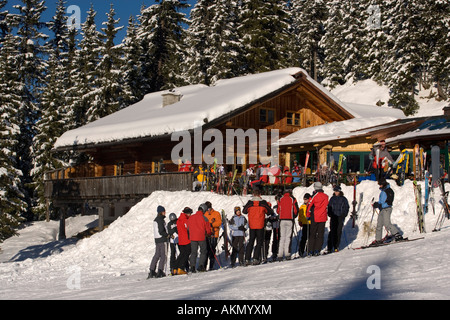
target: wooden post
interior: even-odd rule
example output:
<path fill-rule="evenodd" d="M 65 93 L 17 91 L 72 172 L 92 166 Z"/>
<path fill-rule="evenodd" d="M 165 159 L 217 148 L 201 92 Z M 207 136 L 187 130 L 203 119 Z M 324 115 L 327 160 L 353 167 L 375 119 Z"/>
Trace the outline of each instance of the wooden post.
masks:
<path fill-rule="evenodd" d="M 286 166 L 290 169 L 291 158 L 291 154 L 288 152 L 286 152 L 285 155 L 285 166 Z"/>
<path fill-rule="evenodd" d="M 98 225 L 99 231 L 103 231 L 104 227 L 104 208 L 105 207 L 101 206 L 99 207 L 98 208 L 98 217 L 99 215 L 98 221 Z"/>
<path fill-rule="evenodd" d="M 60 215 L 60 219 L 59 234 L 58 240 L 64 240 L 66 239 L 65 226 L 65 222 L 67 207 L 64 206 L 64 207 L 59 208 Z"/>

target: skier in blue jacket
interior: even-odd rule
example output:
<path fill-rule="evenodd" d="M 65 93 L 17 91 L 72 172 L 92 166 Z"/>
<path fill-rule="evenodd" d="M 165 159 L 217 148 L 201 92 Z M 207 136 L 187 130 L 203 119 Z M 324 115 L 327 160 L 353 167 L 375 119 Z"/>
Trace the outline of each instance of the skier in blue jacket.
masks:
<path fill-rule="evenodd" d="M 239 263 L 241 266 L 244 265 L 245 233 L 248 227 L 247 224 L 247 219 L 242 215 L 240 207 L 234 207 L 234 215 L 229 222 L 229 226 L 231 231 L 232 239 L 232 248 L 233 248 L 231 256 L 231 266 L 235 268 L 236 257 L 239 256 Z"/>
<path fill-rule="evenodd" d="M 403 238 L 398 228 L 391 223 L 391 214 L 393 209 L 392 207 L 394 199 L 394 192 L 385 178 L 380 178 L 379 182 L 380 190 L 379 201 L 374 203 L 373 207 L 380 210 L 378 217 L 377 225 L 376 230 L 376 237 L 375 241 L 370 244 L 375 246 L 383 243 L 382 237 L 383 227 L 385 227 L 391 235 L 396 241 L 404 239 Z"/>

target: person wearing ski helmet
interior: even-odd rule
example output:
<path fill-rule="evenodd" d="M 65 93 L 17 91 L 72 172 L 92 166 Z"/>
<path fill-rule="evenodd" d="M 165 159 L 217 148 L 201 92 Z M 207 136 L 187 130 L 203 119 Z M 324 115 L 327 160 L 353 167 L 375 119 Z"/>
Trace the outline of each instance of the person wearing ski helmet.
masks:
<path fill-rule="evenodd" d="M 234 208 L 234 213 L 233 217 L 229 220 L 229 226 L 231 231 L 232 241 L 232 248 L 233 248 L 231 256 L 231 265 L 234 269 L 235 266 L 237 256 L 239 259 L 239 263 L 242 267 L 244 264 L 244 260 L 245 238 L 245 234 L 248 227 L 247 224 L 247 219 L 242 215 L 241 208 L 238 206 Z"/>
<path fill-rule="evenodd" d="M 157 208 L 157 216 L 154 220 L 153 225 L 154 234 L 156 249 L 150 265 L 150 270 L 148 278 L 156 278 L 165 277 L 164 268 L 166 261 L 166 243 L 168 243 L 169 236 L 167 230 L 165 221 L 164 221 L 166 213 L 164 206 L 159 205 Z M 159 260 L 158 272 L 155 271 Z"/>
<path fill-rule="evenodd" d="M 185 207 L 177 220 L 178 242 L 180 253 L 177 258 L 174 266 L 173 273 L 179 275 L 188 273 L 185 271 L 189 270 L 189 257 L 191 253 L 191 243 L 189 239 L 188 230 L 187 224 L 188 220 L 193 212 L 190 207 Z"/>
<path fill-rule="evenodd" d="M 375 240 L 371 244 L 371 246 L 376 246 L 384 242 L 382 238 L 383 227 L 387 228 L 386 229 L 396 241 L 403 239 L 402 235 L 397 227 L 391 223 L 391 216 L 393 208 L 393 203 L 395 194 L 389 183 L 382 177 L 378 182 L 380 189 L 379 201 L 374 203 L 373 202 L 373 207 L 380 210 L 378 215 L 376 231 L 376 236 Z"/>
<path fill-rule="evenodd" d="M 208 211 L 208 206 L 203 203 L 199 207 L 197 212 L 188 219 L 187 224 L 189 235 L 189 239 L 191 242 L 190 269 L 191 272 L 196 272 L 196 264 L 199 247 L 200 249 L 200 253 L 199 266 L 197 271 L 206 271 L 204 267 L 207 259 L 207 236 L 210 236 L 212 234 L 211 227 L 209 221 L 205 218 L 204 214 Z"/>
<path fill-rule="evenodd" d="M 172 271 L 172 275 L 174 275 L 173 269 L 174 270 L 177 252 L 178 242 L 177 220 L 177 217 L 175 213 L 170 213 L 169 218 L 169 223 L 167 224 L 167 228 L 169 236 L 170 250 L 170 258 L 169 262 L 170 266 L 170 270 Z"/>

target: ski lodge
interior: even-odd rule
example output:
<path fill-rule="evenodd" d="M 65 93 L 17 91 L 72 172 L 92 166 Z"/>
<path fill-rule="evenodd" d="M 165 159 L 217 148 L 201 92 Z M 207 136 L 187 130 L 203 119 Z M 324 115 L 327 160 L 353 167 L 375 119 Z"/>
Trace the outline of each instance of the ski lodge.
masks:
<path fill-rule="evenodd" d="M 135 204 L 156 190 L 166 190 L 171 191 L 192 190 L 193 172 L 179 172 L 180 163 L 189 159 L 171 160 L 172 150 L 180 141 L 172 141 L 172 133 L 189 132 L 194 143 L 194 131 L 199 130 L 217 129 L 224 134 L 227 129 L 278 130 L 280 140 L 268 141 L 269 145 L 275 143 L 280 147 L 279 164 L 290 167 L 295 159 L 302 164 L 308 151 L 310 155 L 308 167 L 312 173 L 318 165 L 341 153 L 346 154 L 344 172 L 364 172 L 371 146 L 380 138 L 387 139 L 388 143 L 395 145 L 401 140 L 409 139 L 408 132 L 419 129 L 428 124 L 426 119 L 406 119 L 401 110 L 383 107 L 345 103 L 338 99 L 300 68 L 290 68 L 218 81 L 214 86 L 192 85 L 148 94 L 139 102 L 103 118 L 63 134 L 54 145 L 54 156 L 63 153 L 85 154 L 86 162 L 50 172 L 45 175 L 45 194 L 50 210 L 60 210 L 62 218 L 69 207 L 84 208 L 88 206 L 98 208 L 100 228 L 124 214 Z M 250 165 L 249 147 L 247 141 L 245 152 L 240 154 L 237 149 L 233 150 L 234 159 L 227 159 L 226 170 L 242 172 Z M 410 142 L 415 143 L 416 134 Z"/>

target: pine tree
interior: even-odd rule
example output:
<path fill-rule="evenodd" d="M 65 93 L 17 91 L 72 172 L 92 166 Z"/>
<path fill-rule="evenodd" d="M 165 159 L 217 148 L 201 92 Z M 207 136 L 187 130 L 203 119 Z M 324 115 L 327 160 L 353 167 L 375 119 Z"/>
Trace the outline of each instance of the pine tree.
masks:
<path fill-rule="evenodd" d="M 302 67 L 316 80 L 320 81 L 323 79 L 321 72 L 324 58 L 323 51 L 319 44 L 324 34 L 324 22 L 327 17 L 327 9 L 324 0 L 292 0 L 292 6 L 291 13 L 292 25 L 291 30 L 293 42 L 291 46 L 293 53 L 290 60 L 293 60 L 293 65 Z"/>
<path fill-rule="evenodd" d="M 45 65 L 45 53 L 41 42 L 48 37 L 40 31 L 47 25 L 41 21 L 41 16 L 45 9 L 44 3 L 37 0 L 22 0 L 23 5 L 15 5 L 14 8 L 18 10 L 18 14 L 14 15 L 15 19 L 14 24 L 17 28 L 17 43 L 18 47 L 16 65 L 18 72 L 18 77 L 21 84 L 21 102 L 20 106 L 16 111 L 16 116 L 19 128 L 18 141 L 14 151 L 21 156 L 17 158 L 18 169 L 22 172 L 21 182 L 25 193 L 25 199 L 28 205 L 28 211 L 32 207 L 33 197 L 31 171 L 33 166 L 30 152 L 32 144 L 32 139 L 35 134 L 34 127 L 35 122 L 40 116 L 40 108 L 39 103 L 43 85 L 43 77 Z M 27 213 L 31 216 L 31 211 Z"/>
<path fill-rule="evenodd" d="M 95 18 L 97 14 L 92 5 L 87 13 L 86 21 L 82 23 L 81 30 L 82 39 L 80 40 L 79 47 L 75 54 L 74 61 L 76 68 L 73 72 L 73 79 L 74 83 L 72 93 L 77 94 L 72 98 L 71 107 L 71 112 L 73 116 L 74 127 L 78 127 L 90 122 L 86 112 L 94 105 L 97 94 L 95 84 L 98 77 L 98 66 L 100 59 L 101 37 L 96 25 Z"/>
<path fill-rule="evenodd" d="M 142 49 L 137 37 L 137 24 L 134 18 L 130 15 L 127 31 L 127 33 L 122 42 L 123 56 L 124 62 L 121 68 L 121 73 L 123 80 L 123 93 L 122 97 L 123 101 L 123 107 L 128 106 L 142 99 L 146 93 L 141 89 L 142 72 L 142 68 L 139 62 L 142 54 Z"/>
<path fill-rule="evenodd" d="M 245 72 L 244 67 L 245 62 L 242 58 L 244 49 L 238 32 L 240 24 L 239 15 L 239 5 L 237 1 L 231 0 L 225 0 L 221 1 L 217 1 L 214 7 L 214 14 L 212 27 L 210 35 L 212 48 L 212 56 L 211 65 L 208 73 L 212 75 L 211 79 L 213 83 L 220 79 L 226 79 L 236 77 L 241 75 Z"/>
<path fill-rule="evenodd" d="M 342 85 L 350 79 L 356 81 L 370 78 L 369 73 L 366 67 L 367 48 L 369 44 L 367 41 L 367 31 L 365 24 L 368 16 L 364 4 L 360 1 L 353 1 L 347 2 L 332 0 L 329 5 L 328 17 L 324 24 L 325 35 L 321 40 L 320 44 L 324 51 L 324 58 L 323 75 L 326 80 L 328 85 L 332 88 L 339 84 Z"/>
<path fill-rule="evenodd" d="M 20 127 L 17 121 L 16 112 L 19 108 L 21 104 L 20 88 L 22 84 L 19 79 L 19 74 L 16 69 L 18 48 L 17 47 L 18 38 L 11 33 L 11 28 L 12 20 L 10 15 L 5 14 L 4 19 L 6 27 L 5 27 L 0 50 L 0 158 L 0 242 L 13 235 L 17 234 L 16 230 L 22 220 L 21 215 L 27 211 L 27 205 L 23 188 L 22 179 L 22 173 L 19 168 L 18 163 L 19 156 L 15 151 L 19 142 Z"/>
<path fill-rule="evenodd" d="M 116 20 L 113 5 L 111 5 L 110 10 L 107 14 L 108 20 L 102 24 L 106 26 L 101 29 L 103 33 L 100 34 L 102 41 L 99 51 L 100 59 L 96 67 L 97 73 L 94 83 L 95 96 L 90 106 L 87 111 L 89 123 L 90 122 L 118 111 L 123 104 L 121 101 L 122 93 L 122 86 L 120 82 L 120 72 L 123 62 L 121 45 L 116 46 L 114 42 L 116 35 L 123 27 L 116 27 L 120 19 Z"/>
<path fill-rule="evenodd" d="M 8 26 L 6 18 L 8 14 L 8 11 L 1 11 L 7 3 L 7 0 L 0 0 L 0 44 L 1 44 L 8 31 Z"/>
<path fill-rule="evenodd" d="M 429 45 L 430 49 L 432 49 L 429 62 L 430 66 L 429 74 L 429 79 L 435 82 L 437 87 L 438 99 L 445 100 L 450 98 L 450 42 L 448 38 L 448 34 L 450 29 L 450 5 L 444 1 L 434 0 L 429 4 L 424 23 L 429 27 L 430 31 L 428 34 L 430 38 Z"/>
<path fill-rule="evenodd" d="M 395 107 L 403 110 L 406 115 L 413 115 L 419 107 L 415 97 L 416 92 L 421 70 L 424 66 L 422 56 L 424 54 L 422 38 L 424 30 L 423 22 L 421 19 L 424 8 L 422 3 L 417 0 L 412 1 L 398 1 L 392 5 L 392 9 L 389 13 L 390 31 L 390 35 L 387 40 L 387 44 L 389 52 L 389 57 L 387 61 L 385 70 L 390 89 L 391 89 L 389 104 Z"/>
<path fill-rule="evenodd" d="M 158 91 L 169 88 L 180 86 L 186 84 L 186 82 L 182 75 L 182 67 L 186 50 L 185 46 L 186 32 L 182 25 L 188 23 L 184 13 L 180 12 L 180 10 L 189 6 L 185 0 L 159 0 L 158 3 L 142 10 L 139 18 L 140 24 L 138 34 L 143 50 L 142 60 L 143 82 L 144 88 L 150 92 Z"/>
<path fill-rule="evenodd" d="M 53 35 L 51 39 L 47 44 L 48 51 L 50 56 L 48 60 L 45 81 L 45 89 L 42 94 L 40 99 L 41 111 L 41 116 L 36 123 L 35 128 L 36 133 L 33 139 L 33 146 L 32 150 L 33 162 L 33 169 L 31 173 L 33 177 L 34 182 L 35 198 L 38 200 L 33 210 L 37 216 L 42 217 L 45 211 L 44 184 L 44 176 L 45 172 L 62 167 L 61 162 L 53 157 L 51 151 L 56 140 L 59 137 L 68 129 L 63 115 L 67 114 L 66 103 L 67 81 L 69 77 L 68 62 L 69 40 L 69 33 L 67 25 L 67 18 L 65 15 L 65 0 L 59 0 L 55 14 L 49 24 L 49 28 Z"/>
<path fill-rule="evenodd" d="M 244 69 L 246 73 L 256 73 L 274 70 L 289 66 L 289 51 L 288 47 L 289 43 L 289 31 L 287 4 L 285 1 L 279 1 L 271 0 L 267 1 L 259 0 L 242 0 L 241 20 L 242 22 L 239 32 L 243 42 L 243 47 L 245 58 L 245 64 Z"/>
<path fill-rule="evenodd" d="M 213 20 L 216 15 L 213 11 L 215 1 L 211 0 L 199 0 L 191 11 L 190 16 L 190 23 L 187 32 L 188 51 L 185 63 L 187 76 L 189 82 L 194 84 L 201 83 L 208 85 L 212 84 L 212 79 L 213 75 L 209 73 L 212 63 L 212 47 L 210 35 L 212 31 Z"/>

